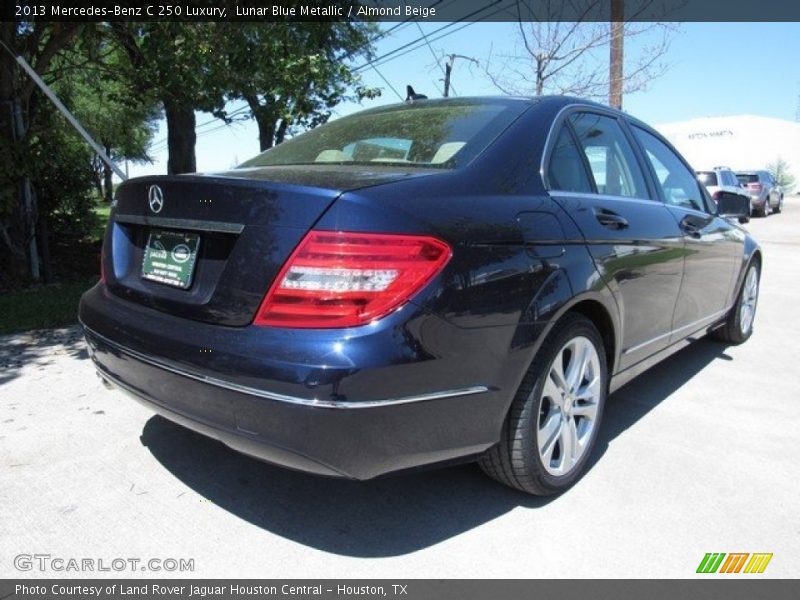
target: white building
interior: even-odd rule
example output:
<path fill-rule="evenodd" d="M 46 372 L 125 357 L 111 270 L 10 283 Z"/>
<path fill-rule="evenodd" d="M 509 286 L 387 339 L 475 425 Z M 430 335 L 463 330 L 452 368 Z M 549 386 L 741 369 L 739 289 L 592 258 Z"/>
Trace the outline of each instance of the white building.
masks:
<path fill-rule="evenodd" d="M 792 175 L 800 182 L 800 123 L 752 115 L 698 118 L 683 122 L 659 125 L 655 128 L 674 144 L 696 170 L 700 170 L 718 166 L 726 166 L 735 170 L 764 169 L 780 157 L 789 163 Z"/>

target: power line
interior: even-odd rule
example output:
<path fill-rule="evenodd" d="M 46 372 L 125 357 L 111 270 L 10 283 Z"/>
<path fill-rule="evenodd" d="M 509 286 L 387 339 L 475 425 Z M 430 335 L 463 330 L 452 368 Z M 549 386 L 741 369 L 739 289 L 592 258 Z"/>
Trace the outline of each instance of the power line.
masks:
<path fill-rule="evenodd" d="M 164 149 L 168 146 L 168 138 L 164 137 L 156 141 L 151 144 L 149 150 L 158 152 Z M 218 122 L 220 119 L 215 117 L 196 126 L 194 131 L 198 132 L 203 128 L 207 126 Z M 228 118 L 235 116 L 244 112 L 250 108 L 246 105 L 235 110 L 228 114 Z M 214 128 L 210 131 L 217 131 L 220 127 Z M 229 126 L 229 123 L 223 123 L 222 126 Z"/>
<path fill-rule="evenodd" d="M 420 42 L 426 43 L 426 36 L 422 36 L 405 44 L 370 61 L 354 67 L 353 72 L 357 72 L 365 69 L 372 64 L 385 64 L 390 57 L 393 60 L 418 49 L 423 46 Z M 486 10 L 490 9 L 493 5 L 502 4 L 505 0 L 495 0 L 491 5 L 485 6 L 470 13 L 458 20 L 447 24 L 439 28 L 428 34 L 428 36 L 433 36 L 441 32 L 467 20 Z M 477 20 L 469 22 L 453 31 L 449 32 L 429 41 L 436 41 L 445 37 L 477 22 Z M 486 19 L 500 12 L 507 10 L 507 7 L 502 6 L 497 10 L 483 16 L 480 20 Z M 400 54 L 396 53 L 406 50 Z"/>
<path fill-rule="evenodd" d="M 393 92 L 397 95 L 401 102 L 405 100 L 403 97 L 396 89 L 383 75 L 378 69 L 375 65 L 370 65 L 373 69 L 386 84 L 390 87 Z"/>
<path fill-rule="evenodd" d="M 433 48 L 428 40 L 426 35 L 423 31 L 419 22 L 420 21 L 415 21 L 416 24 L 426 43 L 426 44 L 430 51 L 434 59 L 439 67 L 442 71 L 446 77 L 446 69 L 442 66 L 437 57 Z M 451 85 L 451 89 L 453 89 L 454 94 L 458 95 L 457 94 L 454 88 Z"/>

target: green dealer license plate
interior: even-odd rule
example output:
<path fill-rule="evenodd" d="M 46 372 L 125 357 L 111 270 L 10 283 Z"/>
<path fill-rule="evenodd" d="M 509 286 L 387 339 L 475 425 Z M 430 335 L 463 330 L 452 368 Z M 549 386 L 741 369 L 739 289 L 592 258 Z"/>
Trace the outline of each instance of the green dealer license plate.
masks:
<path fill-rule="evenodd" d="M 142 277 L 151 280 L 183 289 L 189 288 L 191 284 L 198 251 L 200 238 L 199 234 L 165 230 L 151 229 L 145 248 L 142 269 Z"/>

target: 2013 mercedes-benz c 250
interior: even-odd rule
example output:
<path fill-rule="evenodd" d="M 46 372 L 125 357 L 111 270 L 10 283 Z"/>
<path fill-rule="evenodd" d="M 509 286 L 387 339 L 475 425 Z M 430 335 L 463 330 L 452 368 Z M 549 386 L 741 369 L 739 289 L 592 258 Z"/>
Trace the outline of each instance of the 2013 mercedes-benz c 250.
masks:
<path fill-rule="evenodd" d="M 336 120 L 288 140 L 232 170 L 218 174 L 144 177 L 119 186 L 104 241 L 101 281 L 81 298 L 80 317 L 98 374 L 165 417 L 259 459 L 314 474 L 361 479 L 422 466 L 474 460 L 493 478 L 528 493 L 546 495 L 565 490 L 584 473 L 599 432 L 606 395 L 706 332 L 730 343 L 742 343 L 752 334 L 763 252 L 736 220 L 748 214 L 746 198 L 724 194 L 714 203 L 683 158 L 653 129 L 621 112 L 570 97 L 423 100 L 369 110 Z"/>

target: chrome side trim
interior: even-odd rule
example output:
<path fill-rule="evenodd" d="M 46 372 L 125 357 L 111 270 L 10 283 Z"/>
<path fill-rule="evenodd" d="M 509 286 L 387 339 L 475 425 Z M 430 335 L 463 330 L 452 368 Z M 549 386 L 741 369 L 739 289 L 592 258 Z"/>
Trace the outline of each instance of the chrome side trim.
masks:
<path fill-rule="evenodd" d="M 619 196 L 607 194 L 597 194 L 581 192 L 573 192 L 557 190 L 550 190 L 547 192 L 551 197 L 558 198 L 563 197 L 583 199 L 594 201 L 601 201 L 605 199 L 612 200 L 622 200 L 629 203 L 635 203 L 650 206 L 654 206 L 665 207 L 664 203 L 657 200 L 645 199 L 634 197 Z M 699 213 L 702 214 L 707 216 L 707 213 Z"/>
<path fill-rule="evenodd" d="M 732 306 L 717 312 L 696 321 L 672 330 L 668 332 L 634 346 L 623 351 L 623 355 L 627 355 L 635 352 L 664 338 L 693 327 L 697 326 L 698 330 L 704 326 L 699 324 L 713 323 L 714 320 L 722 316 L 730 311 Z"/>
<path fill-rule="evenodd" d="M 244 228 L 244 224 L 210 221 L 206 221 L 191 219 L 178 219 L 162 217 L 115 214 L 114 219 L 116 222 L 123 223 L 190 230 L 240 234 Z"/>
<path fill-rule="evenodd" d="M 484 393 L 490 391 L 487 386 L 479 385 L 406 397 L 365 401 L 343 401 L 310 399 L 280 394 L 242 385 L 214 377 L 196 373 L 172 366 L 152 357 L 131 349 L 124 347 L 117 343 L 94 331 L 81 322 L 85 331 L 120 352 L 155 367 L 213 386 L 270 400 L 309 407 L 329 409 L 358 409 L 384 407 Z"/>

